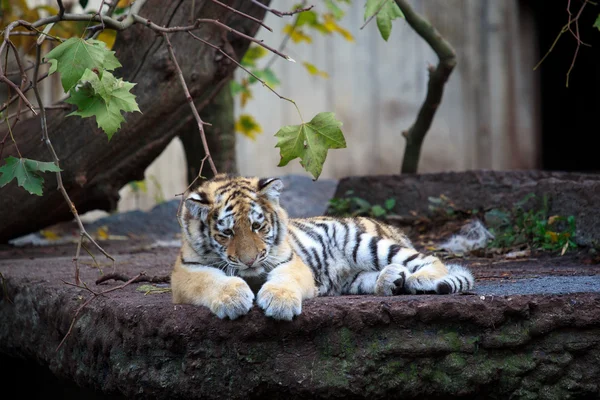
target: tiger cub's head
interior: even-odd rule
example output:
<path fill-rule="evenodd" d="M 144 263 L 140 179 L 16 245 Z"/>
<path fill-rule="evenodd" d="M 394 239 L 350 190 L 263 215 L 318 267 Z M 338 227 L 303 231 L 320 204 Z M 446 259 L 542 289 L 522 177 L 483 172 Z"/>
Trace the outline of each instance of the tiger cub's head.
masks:
<path fill-rule="evenodd" d="M 286 235 L 287 213 L 279 206 L 279 199 L 283 184 L 278 178 L 254 178 L 234 177 L 221 174 L 208 181 L 187 196 L 180 218 L 183 228 L 185 240 L 207 264 L 221 268 L 230 275 L 238 275 L 244 277 L 258 276 L 269 271 L 271 266 L 276 264 L 280 255 L 278 250 Z"/>

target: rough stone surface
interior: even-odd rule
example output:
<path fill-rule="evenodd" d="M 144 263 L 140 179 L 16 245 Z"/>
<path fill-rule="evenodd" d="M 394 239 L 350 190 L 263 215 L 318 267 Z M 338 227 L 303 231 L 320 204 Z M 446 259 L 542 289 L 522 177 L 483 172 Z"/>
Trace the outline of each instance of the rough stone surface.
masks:
<path fill-rule="evenodd" d="M 533 296 L 527 295 L 484 297 L 477 295 L 376 297 L 354 296 L 314 299 L 305 303 L 302 315 L 292 322 L 277 322 L 266 317 L 256 307 L 246 316 L 234 321 L 220 320 L 204 308 L 171 304 L 170 294 L 142 294 L 132 285 L 91 302 L 82 312 L 61 350 L 56 348 L 68 329 L 77 307 L 90 295 L 88 291 L 66 285 L 61 280 L 71 280 L 72 266 L 68 258 L 40 259 L 35 270 L 27 259 L 0 263 L 0 271 L 4 277 L 0 316 L 0 335 L 0 354 L 37 360 L 59 376 L 74 381 L 79 385 L 130 398 L 255 398 L 276 395 L 292 398 L 367 398 L 461 396 L 468 398 L 597 398 L 600 394 L 600 293 Z M 167 274 L 176 251 L 118 256 L 120 269 L 131 276 L 143 268 L 151 275 Z M 97 270 L 88 267 L 82 271 L 84 280 L 91 283 L 98 275 Z M 101 287 L 115 287 L 116 282 Z"/>
<path fill-rule="evenodd" d="M 531 193 L 539 197 L 548 196 L 551 215 L 575 216 L 577 223 L 576 241 L 580 244 L 587 245 L 600 243 L 600 175 L 537 171 L 469 171 L 427 174 L 353 177 L 341 179 L 337 188 L 335 196 L 342 199 L 348 190 L 353 190 L 355 196 L 367 199 L 373 204 L 382 204 L 389 198 L 396 198 L 396 203 L 393 212 L 402 215 L 409 215 L 411 210 L 423 214 L 428 212 L 428 197 L 438 197 L 443 194 L 452 200 L 458 210 L 487 209 L 502 207 L 511 207 Z"/>
<path fill-rule="evenodd" d="M 77 310 L 91 295 L 90 291 L 64 284 L 73 280 L 73 244 L 47 248 L 0 248 L 0 364 L 10 362 L 9 371 L 22 364 L 21 374 L 31 374 L 33 363 L 62 380 L 99 393 L 95 398 L 257 398 L 355 398 L 384 399 L 389 398 L 556 399 L 600 399 L 600 267 L 582 264 L 578 254 L 567 253 L 564 257 L 539 257 L 536 261 L 479 259 L 475 257 L 461 262 L 470 266 L 478 279 L 474 293 L 444 296 L 351 296 L 318 298 L 304 302 L 302 314 L 291 322 L 279 322 L 268 318 L 256 307 L 238 321 L 220 320 L 203 307 L 171 304 L 171 293 L 145 294 L 138 290 L 142 284 L 133 284 L 97 298 L 82 310 L 60 350 L 56 349 L 68 331 Z M 540 175 L 539 185 L 532 173 L 483 173 L 464 173 L 464 185 L 456 187 L 460 179 L 453 174 L 400 177 L 355 178 L 354 193 L 375 204 L 393 196 L 397 198 L 397 212 L 425 211 L 427 196 L 447 195 L 460 207 L 467 208 L 491 198 L 489 207 L 504 206 L 528 193 L 546 185 L 541 193 L 555 193 L 552 206 L 568 207 L 566 196 L 581 208 L 561 208 L 562 212 L 593 219 L 598 178 L 561 174 Z M 133 240 L 102 243 L 117 260 L 118 272 L 131 277 L 144 270 L 151 277 L 168 275 L 177 254 L 177 248 L 150 248 Z M 315 193 L 307 180 L 293 178 L 286 182 L 288 200 L 281 199 L 294 215 L 320 213 L 326 203 L 325 190 L 333 190 L 332 184 L 317 191 L 325 197 L 312 202 L 307 193 Z M 96 292 L 121 285 L 112 281 L 97 287 L 93 282 L 101 275 L 89 256 L 81 259 L 81 277 Z M 553 179 L 571 188 L 578 183 L 588 186 L 589 196 L 551 188 Z M 129 214 L 139 220 L 158 218 L 160 213 L 172 218 L 168 203 L 150 214 Z M 72 387 L 68 398 L 91 398 Z M 348 189 L 350 180 L 344 180 L 337 189 L 338 197 Z M 57 393 L 43 386 L 32 397 Z M 123 220 L 113 219 L 109 229 L 113 234 Z M 478 176 L 488 194 L 476 192 Z M 139 231 L 152 229 L 140 222 Z M 526 189 L 514 182 L 517 175 Z M 100 257 L 105 273 L 111 272 Z M 11 376 L 7 386 L 15 385 Z"/>

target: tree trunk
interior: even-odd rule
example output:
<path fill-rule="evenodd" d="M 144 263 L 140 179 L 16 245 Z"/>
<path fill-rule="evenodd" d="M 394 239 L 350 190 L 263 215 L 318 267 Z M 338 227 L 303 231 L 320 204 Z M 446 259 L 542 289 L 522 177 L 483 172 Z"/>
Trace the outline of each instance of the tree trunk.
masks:
<path fill-rule="evenodd" d="M 223 85 L 215 86 L 216 96 L 199 112 L 203 121 L 210 121 L 211 125 L 204 127 L 210 152 L 218 172 L 236 173 L 237 169 L 235 155 L 234 103 L 229 84 L 230 80 L 226 79 Z M 205 155 L 195 119 L 191 118 L 186 126 L 186 130 L 179 135 L 182 141 L 186 156 L 188 183 L 192 183 L 198 175 L 202 160 Z M 202 173 L 202 177 L 211 178 L 213 174 L 206 161 Z"/>
<path fill-rule="evenodd" d="M 163 39 L 141 24 L 137 24 L 119 33 L 113 49 L 123 66 L 115 74 L 137 84 L 133 90 L 142 113 L 130 113 L 126 115 L 127 121 L 108 143 L 107 136 L 97 126 L 94 118 L 66 117 L 71 110 L 47 110 L 49 134 L 60 161 L 64 185 L 80 214 L 92 209 L 113 210 L 117 204 L 119 189 L 129 181 L 143 179 L 144 170 L 161 152 L 172 139 L 187 129 L 191 114 Z M 71 219 L 72 214 L 57 188 L 55 174 L 45 173 L 44 196 L 31 195 L 13 181 L 0 190 L 0 243 L 58 222 Z M 188 33 L 171 33 L 171 41 L 192 97 L 200 104 L 209 97 L 214 87 L 232 74 L 235 64 L 214 49 L 194 40 Z M 162 26 L 185 26 L 194 18 L 216 19 L 245 34 L 254 35 L 260 25 L 211 2 L 149 0 L 141 11 L 141 15 Z M 14 135 L 23 157 L 45 161 L 52 160 L 46 146 L 41 140 L 41 127 L 39 118 L 33 118 L 17 124 Z M 213 24 L 204 24 L 194 33 L 220 47 L 239 60 L 249 46 L 248 41 L 230 33 Z M 244 0 L 223 1 L 236 9 L 260 19 L 264 18 L 264 9 Z M 5 147 L 3 157 L 18 156 L 11 142 Z M 210 116 L 206 114 L 207 122 L 212 122 Z M 193 8 L 196 16 L 190 18 Z"/>

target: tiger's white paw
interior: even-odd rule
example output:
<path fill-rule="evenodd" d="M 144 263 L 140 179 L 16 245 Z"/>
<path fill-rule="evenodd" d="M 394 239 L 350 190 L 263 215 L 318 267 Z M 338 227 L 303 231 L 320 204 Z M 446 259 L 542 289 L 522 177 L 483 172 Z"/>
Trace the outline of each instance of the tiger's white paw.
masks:
<path fill-rule="evenodd" d="M 257 295 L 257 304 L 264 310 L 266 315 L 275 319 L 291 321 L 293 317 L 301 313 L 302 305 L 302 299 L 299 290 L 288 285 L 266 282 Z"/>
<path fill-rule="evenodd" d="M 252 307 L 254 298 L 254 294 L 248 285 L 243 279 L 236 277 L 230 277 L 224 284 L 216 299 L 214 299 L 209 308 L 215 314 L 221 319 L 228 317 L 232 320 L 248 313 L 248 312 Z"/>
<path fill-rule="evenodd" d="M 383 296 L 391 296 L 406 293 L 405 286 L 406 281 L 411 274 L 407 268 L 399 264 L 390 264 L 381 270 L 376 282 L 374 291 L 376 295 Z"/>

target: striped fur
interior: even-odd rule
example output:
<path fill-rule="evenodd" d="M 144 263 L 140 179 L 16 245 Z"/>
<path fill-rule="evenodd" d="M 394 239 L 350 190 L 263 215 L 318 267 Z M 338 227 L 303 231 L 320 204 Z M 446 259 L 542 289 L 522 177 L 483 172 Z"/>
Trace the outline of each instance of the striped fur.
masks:
<path fill-rule="evenodd" d="M 472 289 L 474 282 L 473 276 L 466 268 L 456 265 L 445 265 L 436 257 L 419 253 L 399 229 L 369 218 L 343 218 L 321 217 L 288 220 L 287 214 L 279 204 L 279 196 L 284 184 L 278 179 L 243 178 L 219 175 L 197 189 L 186 198 L 180 218 L 183 234 L 182 248 L 171 277 L 174 302 L 207 306 L 221 318 L 227 317 L 234 319 L 247 313 L 255 301 L 270 317 L 288 320 L 301 313 L 302 301 L 311 297 L 350 294 L 373 294 L 383 296 L 403 294 L 448 294 Z"/>

